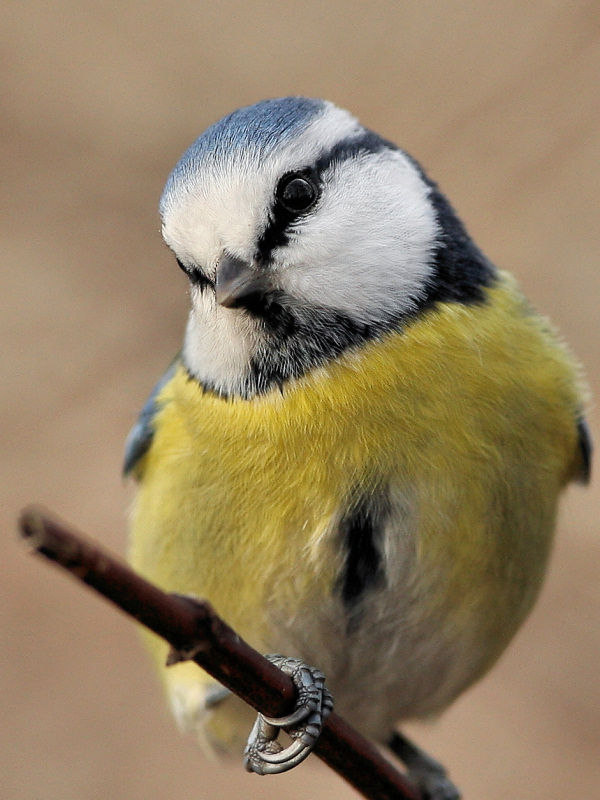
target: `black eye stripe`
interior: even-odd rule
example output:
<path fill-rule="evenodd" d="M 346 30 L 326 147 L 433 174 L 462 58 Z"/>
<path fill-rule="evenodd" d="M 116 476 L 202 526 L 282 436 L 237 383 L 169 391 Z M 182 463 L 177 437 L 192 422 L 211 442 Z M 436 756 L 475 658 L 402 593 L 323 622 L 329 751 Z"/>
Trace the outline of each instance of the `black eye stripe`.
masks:
<path fill-rule="evenodd" d="M 393 146 L 373 132 L 366 130 L 363 135 L 342 140 L 320 156 L 312 167 L 284 174 L 278 183 L 269 222 L 258 242 L 256 257 L 258 261 L 268 261 L 272 250 L 288 243 L 290 225 L 297 219 L 301 219 L 303 214 L 310 213 L 316 205 L 320 195 L 322 174 L 330 169 L 333 163 L 355 157 L 362 153 L 375 153 Z M 285 188 L 286 182 L 296 178 L 305 180 L 315 188 L 316 195 L 313 201 L 303 210 L 289 210 L 278 196 L 279 191 Z"/>
<path fill-rule="evenodd" d="M 257 261 L 268 261 L 273 248 L 284 246 L 289 240 L 290 227 L 295 220 L 300 219 L 314 208 L 319 196 L 319 186 L 313 171 L 309 169 L 288 173 L 280 179 L 275 190 L 275 194 L 268 224 L 259 240 L 257 247 Z M 295 183 L 291 194 L 298 199 L 304 194 L 307 203 L 300 202 L 300 208 L 293 208 L 289 194 L 285 199 L 281 197 L 291 186 L 296 180 L 301 183 Z"/>
<path fill-rule="evenodd" d="M 181 270 L 185 273 L 190 280 L 192 284 L 199 286 L 203 289 L 208 286 L 212 286 L 213 282 L 198 268 L 193 266 L 188 268 L 176 255 L 176 261 Z"/>
<path fill-rule="evenodd" d="M 189 275 L 189 270 L 177 256 L 175 256 L 177 265 L 178 265 L 181 270 L 187 275 Z"/>

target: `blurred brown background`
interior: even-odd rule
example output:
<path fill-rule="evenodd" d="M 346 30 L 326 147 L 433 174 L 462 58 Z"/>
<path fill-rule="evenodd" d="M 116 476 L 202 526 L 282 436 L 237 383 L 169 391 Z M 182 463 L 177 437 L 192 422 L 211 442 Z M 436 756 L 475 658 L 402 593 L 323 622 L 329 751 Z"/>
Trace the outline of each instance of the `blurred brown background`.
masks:
<path fill-rule="evenodd" d="M 28 501 L 42 502 L 122 554 L 125 547 L 125 513 L 132 491 L 119 479 L 123 440 L 147 392 L 180 344 L 186 312 L 186 284 L 160 240 L 156 204 L 165 178 L 181 153 L 205 126 L 232 109 L 266 97 L 300 93 L 332 99 L 419 158 L 451 198 L 481 246 L 496 263 L 514 271 L 534 303 L 553 318 L 584 363 L 596 398 L 600 396 L 597 344 L 600 334 L 600 246 L 598 234 L 600 139 L 600 8 L 597 2 L 554 0 L 452 3 L 334 2 L 161 3 L 4 0 L 0 14 L 2 53 L 1 171 L 2 379 L 2 549 L 0 594 L 1 796 L 13 800 L 151 800 L 155 798 L 350 798 L 356 795 L 315 760 L 281 779 L 246 776 L 240 764 L 213 764 L 173 728 L 131 623 L 56 571 L 26 555 L 14 536 L 16 514 Z M 411 732 L 447 764 L 468 799 L 600 797 L 600 506 L 597 480 L 589 490 L 572 489 L 563 507 L 553 567 L 539 605 L 501 664 L 434 726 L 416 726 Z M 590 411 L 590 422 L 600 442 L 598 411 Z"/>

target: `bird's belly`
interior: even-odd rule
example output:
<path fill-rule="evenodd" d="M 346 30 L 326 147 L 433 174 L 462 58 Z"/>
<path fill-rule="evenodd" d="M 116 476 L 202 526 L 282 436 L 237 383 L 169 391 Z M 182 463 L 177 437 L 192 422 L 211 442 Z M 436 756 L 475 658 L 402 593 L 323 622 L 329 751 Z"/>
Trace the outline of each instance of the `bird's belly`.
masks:
<path fill-rule="evenodd" d="M 186 512 L 186 493 L 164 487 L 162 525 L 152 528 L 155 514 L 142 512 L 136 526 L 145 528 L 143 548 L 132 546 L 133 566 L 169 590 L 206 597 L 243 638 L 259 650 L 298 657 L 324 671 L 338 711 L 368 736 L 384 739 L 401 719 L 427 716 L 442 710 L 494 661 L 529 606 L 529 600 L 506 580 L 504 585 L 490 584 L 489 573 L 500 572 L 507 555 L 493 548 L 483 557 L 481 548 L 476 551 L 479 564 L 472 564 L 472 549 L 455 547 L 463 523 L 456 519 L 437 531 L 414 487 L 397 488 L 392 494 L 391 521 L 382 542 L 385 576 L 383 583 L 366 589 L 356 605 L 347 605 L 339 589 L 339 574 L 346 558 L 336 532 L 339 516 L 329 492 L 311 493 L 310 502 L 280 506 L 265 490 L 262 505 L 254 499 L 251 512 L 245 512 L 243 493 L 235 511 L 233 500 L 218 503 L 218 528 L 214 517 L 198 515 L 197 496 L 191 501 L 196 511 L 195 518 Z M 215 683 L 193 664 L 181 664 L 163 672 L 173 708 L 181 723 L 226 746 L 239 747 L 248 732 L 249 712 L 232 697 L 206 714 L 205 705 Z M 471 519 L 473 537 L 485 533 L 484 516 Z M 163 665 L 167 648 L 155 641 L 151 644 L 159 663 Z M 539 582 L 540 566 L 530 572 L 531 594 Z M 495 609 L 493 623 L 482 609 Z M 461 576 L 470 575 L 470 587 L 463 586 Z M 517 528 L 523 524 L 511 519 L 503 521 Z M 274 559 L 272 548 L 281 548 Z M 214 485 L 206 494 L 214 497 Z M 173 510 L 165 517 L 165 505 Z"/>
<path fill-rule="evenodd" d="M 419 596 L 418 592 L 406 592 L 399 586 L 395 591 L 376 592 L 365 598 L 357 618 L 349 624 L 348 615 L 334 599 L 318 609 L 308 610 L 294 624 L 273 628 L 269 650 L 298 656 L 322 669 L 334 698 L 336 711 L 349 720 L 366 735 L 375 739 L 385 739 L 401 720 L 430 716 L 442 710 L 469 684 L 475 680 L 482 668 L 482 655 L 473 629 L 464 629 L 458 636 L 453 629 L 455 608 L 448 608 L 448 613 L 427 613 L 432 606 L 430 596 Z"/>

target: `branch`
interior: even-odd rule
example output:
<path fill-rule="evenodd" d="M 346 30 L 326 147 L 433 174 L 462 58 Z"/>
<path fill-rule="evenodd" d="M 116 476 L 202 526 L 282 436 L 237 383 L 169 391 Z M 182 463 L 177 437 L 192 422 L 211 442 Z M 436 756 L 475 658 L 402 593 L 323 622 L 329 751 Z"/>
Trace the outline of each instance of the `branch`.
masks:
<path fill-rule="evenodd" d="M 166 593 L 144 579 L 106 551 L 38 508 L 29 508 L 22 512 L 19 522 L 20 533 L 35 551 L 61 566 L 172 645 L 172 664 L 183 653 L 255 709 L 269 716 L 285 716 L 293 710 L 296 691 L 292 680 L 240 638 L 216 613 L 209 604 Z M 330 713 L 313 752 L 369 800 L 420 800 L 420 795 L 410 782 L 383 757 L 379 750 L 335 713 Z"/>

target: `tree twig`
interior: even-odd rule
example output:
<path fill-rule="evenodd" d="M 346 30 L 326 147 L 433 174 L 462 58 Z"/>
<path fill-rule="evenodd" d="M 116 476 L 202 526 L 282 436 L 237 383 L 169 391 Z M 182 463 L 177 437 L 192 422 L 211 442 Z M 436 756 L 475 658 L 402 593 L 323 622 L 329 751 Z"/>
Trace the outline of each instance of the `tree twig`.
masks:
<path fill-rule="evenodd" d="M 36 552 L 61 566 L 171 644 L 174 662 L 182 655 L 193 660 L 216 679 L 258 711 L 274 717 L 287 715 L 294 707 L 295 690 L 292 680 L 240 638 L 216 613 L 208 603 L 167 594 L 135 573 L 125 564 L 42 509 L 32 507 L 23 511 L 19 521 L 20 534 Z M 369 800 L 420 800 L 420 794 L 402 773 L 383 757 L 378 749 L 333 712 L 328 718 L 314 751 L 319 757 Z"/>

